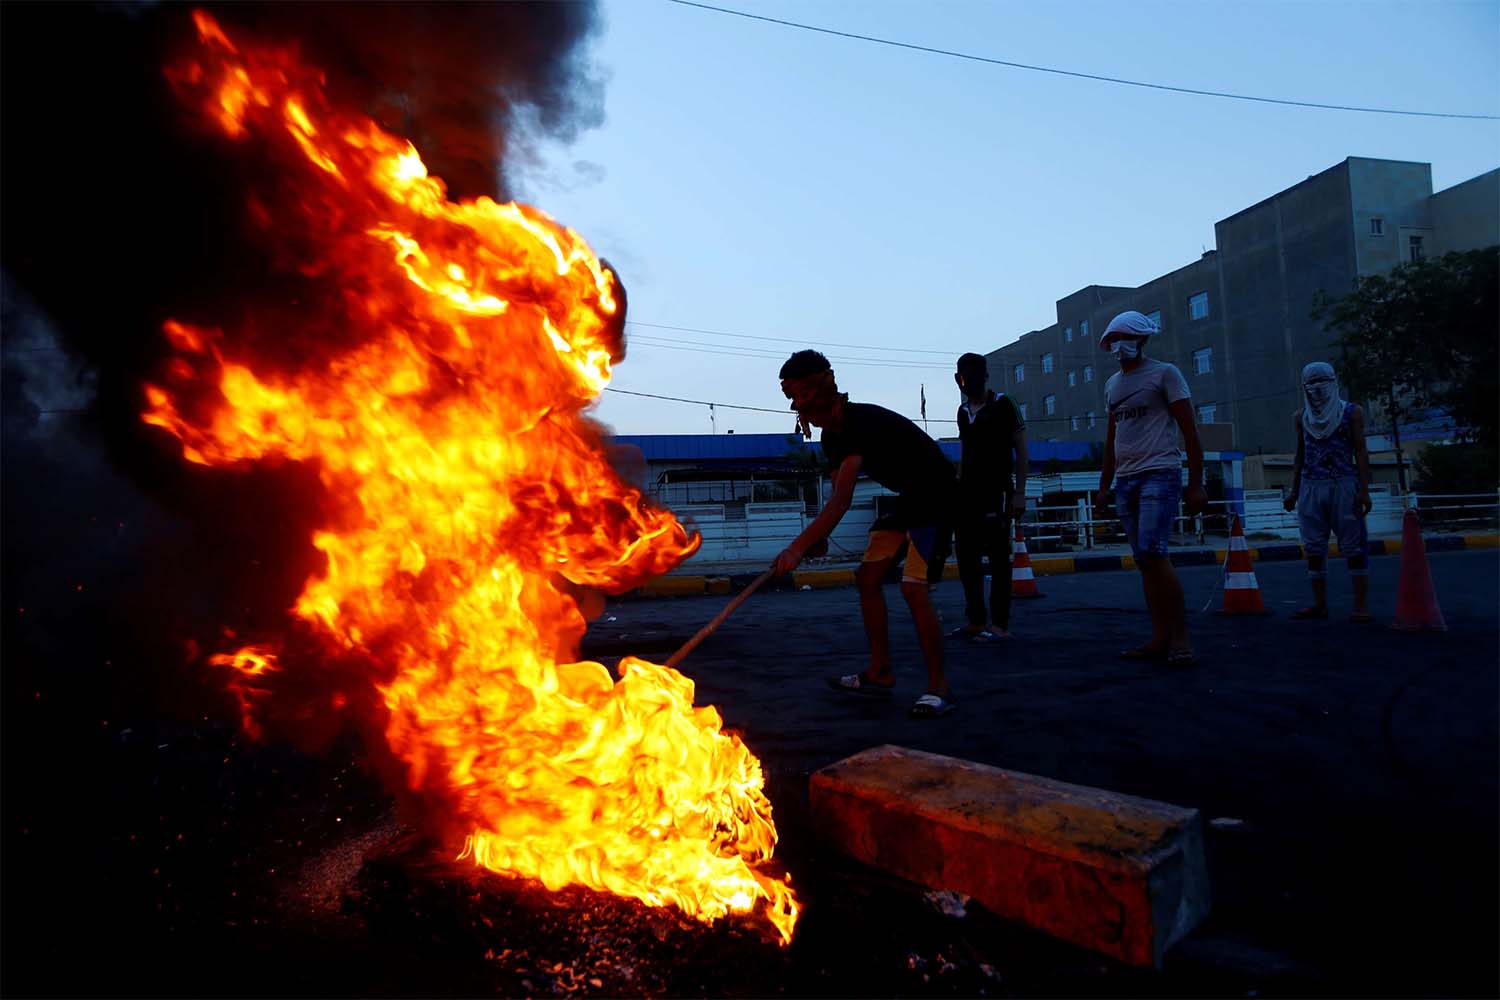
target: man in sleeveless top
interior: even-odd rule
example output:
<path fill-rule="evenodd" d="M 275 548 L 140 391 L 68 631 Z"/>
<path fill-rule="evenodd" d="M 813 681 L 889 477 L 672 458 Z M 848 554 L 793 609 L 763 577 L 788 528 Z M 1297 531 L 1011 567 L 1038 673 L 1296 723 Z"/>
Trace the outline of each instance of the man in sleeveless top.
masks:
<path fill-rule="evenodd" d="M 1103 516 L 1114 499 L 1139 572 L 1152 625 L 1152 635 L 1144 645 L 1120 652 L 1123 659 L 1158 661 L 1173 667 L 1188 667 L 1196 662 L 1187 630 L 1183 592 L 1167 551 L 1180 500 L 1189 516 L 1204 510 L 1207 500 L 1203 484 L 1203 455 L 1186 382 L 1177 366 L 1145 357 L 1146 341 L 1159 330 L 1153 319 L 1131 309 L 1118 315 L 1109 323 L 1098 345 L 1115 356 L 1121 369 L 1106 381 L 1105 396 L 1109 418 L 1098 497 L 1099 516 Z M 1178 435 L 1187 451 L 1188 481 L 1183 487 Z"/>
<path fill-rule="evenodd" d="M 890 696 L 896 681 L 890 653 L 887 610 L 882 588 L 885 575 L 905 553 L 900 590 L 910 609 L 927 669 L 927 689 L 909 710 L 914 719 L 944 716 L 956 707 L 945 674 L 940 623 L 928 587 L 941 580 L 951 537 L 950 513 L 955 503 L 955 470 L 935 441 L 907 418 L 877 405 L 850 402 L 838 389 L 830 363 L 821 353 L 807 349 L 793 354 L 780 370 L 781 388 L 798 415 L 798 428 L 807 436 L 814 425 L 822 429 L 821 446 L 832 471 L 833 493 L 821 512 L 774 561 L 777 573 L 791 573 L 807 554 L 823 543 L 851 506 L 856 479 L 862 473 L 897 494 L 893 512 L 877 520 L 870 529 L 868 546 L 856 575 L 864 627 L 870 647 L 870 661 L 864 671 L 828 679 L 833 688 L 849 694 Z"/>
<path fill-rule="evenodd" d="M 1028 457 L 1024 421 L 1012 399 L 987 389 L 987 362 L 983 355 L 968 352 L 958 359 L 955 379 L 964 397 L 957 414 L 961 450 L 955 542 L 959 572 L 965 596 L 965 621 L 947 634 L 981 644 L 1008 638 L 1012 588 L 1011 521 L 1024 513 Z M 985 602 L 983 561 L 987 559 L 990 567 L 991 587 L 988 614 Z"/>
<path fill-rule="evenodd" d="M 1323 361 L 1307 364 L 1302 373 L 1304 405 L 1294 416 L 1298 442 L 1291 487 L 1284 503 L 1285 510 L 1297 510 L 1302 544 L 1308 561 L 1313 604 L 1292 614 L 1295 619 L 1328 619 L 1326 559 L 1330 532 L 1335 535 L 1352 580 L 1355 603 L 1350 621 L 1365 623 L 1372 621 L 1368 606 L 1368 556 L 1365 518 L 1373 505 L 1368 491 L 1369 469 L 1363 410 L 1357 405 L 1340 399 L 1334 368 Z"/>

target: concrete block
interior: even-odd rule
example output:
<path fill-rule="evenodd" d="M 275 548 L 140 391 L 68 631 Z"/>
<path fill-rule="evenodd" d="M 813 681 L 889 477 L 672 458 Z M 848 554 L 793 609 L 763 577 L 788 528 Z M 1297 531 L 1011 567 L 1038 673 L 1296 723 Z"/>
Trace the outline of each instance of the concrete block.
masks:
<path fill-rule="evenodd" d="M 805 570 L 793 572 L 793 583 L 798 590 L 803 586 L 810 586 L 815 589 L 821 589 L 853 585 L 855 581 L 854 572 L 848 569 L 828 569 L 824 570 Z"/>
<path fill-rule="evenodd" d="M 1075 571 L 1075 561 L 1073 557 L 1040 557 L 1030 561 L 1035 576 L 1044 576 L 1071 573 Z"/>
<path fill-rule="evenodd" d="M 1184 936 L 1209 913 L 1209 893 L 1200 814 L 1195 810 L 889 745 L 862 752 L 818 771 L 811 777 L 810 796 L 815 829 L 830 845 L 860 861 L 933 889 L 965 892 L 993 912 L 1134 965 L 1159 965 L 1164 951 Z"/>
<path fill-rule="evenodd" d="M 637 591 L 644 596 L 654 597 L 677 596 L 691 596 L 704 594 L 705 588 L 705 578 L 701 576 L 662 576 L 646 582 Z"/>

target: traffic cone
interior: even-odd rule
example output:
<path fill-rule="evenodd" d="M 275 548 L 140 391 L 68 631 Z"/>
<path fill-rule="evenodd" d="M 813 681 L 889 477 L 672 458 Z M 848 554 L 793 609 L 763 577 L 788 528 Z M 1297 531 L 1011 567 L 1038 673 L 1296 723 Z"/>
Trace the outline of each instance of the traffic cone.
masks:
<path fill-rule="evenodd" d="M 1029 559 L 1020 522 L 1016 521 L 1016 525 L 1012 563 L 1012 599 L 1031 599 L 1046 596 L 1039 591 Z"/>
<path fill-rule="evenodd" d="M 1404 516 L 1396 615 L 1391 627 L 1398 630 L 1419 631 L 1427 630 L 1446 631 L 1446 624 L 1438 604 L 1427 558 L 1417 510 L 1408 508 Z"/>
<path fill-rule="evenodd" d="M 1240 518 L 1234 515 L 1224 571 L 1224 605 L 1218 613 L 1222 615 L 1266 615 L 1270 613 L 1263 603 Z"/>

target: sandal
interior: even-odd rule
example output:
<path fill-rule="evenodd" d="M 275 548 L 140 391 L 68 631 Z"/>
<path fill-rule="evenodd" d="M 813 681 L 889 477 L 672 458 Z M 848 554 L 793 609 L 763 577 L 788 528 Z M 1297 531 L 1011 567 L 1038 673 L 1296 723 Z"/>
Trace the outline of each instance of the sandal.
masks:
<path fill-rule="evenodd" d="M 945 633 L 945 638 L 950 639 L 966 638 L 972 639 L 980 633 L 973 630 L 971 626 L 965 625 L 960 625 Z"/>
<path fill-rule="evenodd" d="M 945 715 L 955 710 L 957 706 L 950 698 L 931 693 L 926 693 L 917 699 L 910 710 L 909 715 L 913 718 L 934 718 Z"/>
<path fill-rule="evenodd" d="M 1130 661 L 1164 661 L 1168 655 L 1167 650 L 1163 647 L 1155 647 L 1148 644 L 1136 648 L 1119 651 L 1118 659 Z"/>
<path fill-rule="evenodd" d="M 1349 617 L 1349 622 L 1357 624 L 1368 624 L 1374 621 L 1373 616 L 1370 612 L 1354 612 Z"/>
<path fill-rule="evenodd" d="M 1328 620 L 1329 614 L 1326 608 L 1321 609 L 1314 606 L 1309 606 L 1293 613 L 1290 617 L 1294 620 Z"/>
<path fill-rule="evenodd" d="M 1183 668 L 1192 666 L 1196 664 L 1197 658 L 1191 649 L 1177 648 L 1169 651 L 1166 656 L 1164 662 L 1166 666 L 1176 668 Z"/>
<path fill-rule="evenodd" d="M 830 688 L 847 693 L 879 697 L 889 697 L 895 685 L 894 681 L 889 684 L 880 684 L 869 679 L 862 672 L 828 679 L 827 682 Z"/>

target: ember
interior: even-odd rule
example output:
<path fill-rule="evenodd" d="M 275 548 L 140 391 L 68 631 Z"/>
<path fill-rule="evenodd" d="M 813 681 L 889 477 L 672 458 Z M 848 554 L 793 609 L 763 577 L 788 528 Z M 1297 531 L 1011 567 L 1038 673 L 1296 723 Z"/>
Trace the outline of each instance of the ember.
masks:
<path fill-rule="evenodd" d="M 222 326 L 169 320 L 164 329 L 177 354 L 158 384 L 147 385 L 144 420 L 177 436 L 190 462 L 229 467 L 289 460 L 314 465 L 329 497 L 330 519 L 312 542 L 326 557 L 326 571 L 307 580 L 294 608 L 299 636 L 261 636 L 211 660 L 240 674 L 233 685 L 250 731 L 289 673 L 315 682 L 326 661 L 361 663 L 365 693 L 331 689 L 322 703 L 332 712 L 369 705 L 410 790 L 432 807 L 436 824 L 479 865 L 539 879 L 550 889 L 578 883 L 682 910 L 704 921 L 760 907 L 788 942 L 799 910 L 787 883 L 757 870 L 777 841 L 759 763 L 710 706 L 695 708 L 693 682 L 669 668 L 626 656 L 617 682 L 599 662 L 572 662 L 587 624 L 574 597 L 580 587 L 622 592 L 682 561 L 699 541 L 615 475 L 603 457 L 600 429 L 586 415 L 623 353 L 623 295 L 617 279 L 578 236 L 533 208 L 481 198 L 453 203 L 410 144 L 329 103 L 319 71 L 302 64 L 292 48 L 253 45 L 197 12 L 198 52 L 167 72 L 180 94 L 232 140 L 255 143 L 278 169 L 274 187 L 247 200 L 280 265 L 337 291 L 297 335 L 323 338 L 292 370 L 262 354 L 283 320 L 253 310 Z"/>

